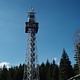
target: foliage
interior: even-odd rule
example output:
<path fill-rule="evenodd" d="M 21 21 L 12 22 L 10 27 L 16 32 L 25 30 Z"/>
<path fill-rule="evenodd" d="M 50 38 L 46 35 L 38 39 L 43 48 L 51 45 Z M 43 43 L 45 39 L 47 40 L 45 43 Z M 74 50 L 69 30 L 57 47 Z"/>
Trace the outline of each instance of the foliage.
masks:
<path fill-rule="evenodd" d="M 55 64 L 55 60 L 53 60 L 53 63 L 51 65 L 51 70 L 50 68 L 51 74 L 51 80 L 59 80 L 59 69 L 57 64 Z"/>
<path fill-rule="evenodd" d="M 50 63 L 48 59 L 45 64 L 44 62 L 40 65 L 39 66 L 39 70 L 40 80 L 66 80 L 71 77 L 74 76 L 74 72 L 76 76 L 77 72 L 78 74 L 78 65 L 74 65 L 74 68 L 72 67 L 71 62 L 69 59 L 69 58 L 64 48 L 63 51 L 60 61 L 60 65 L 58 66 L 55 62 L 55 60 L 52 60 L 54 61 Z M 12 67 L 8 69 L 7 69 L 5 65 L 4 65 L 3 69 L 0 69 L 0 80 L 23 80 L 23 75 L 24 71 L 23 73 L 24 69 L 24 65 L 20 64 L 19 66 Z"/>
<path fill-rule="evenodd" d="M 79 74 L 79 69 L 78 64 L 74 64 L 74 73 L 75 75 Z"/>
<path fill-rule="evenodd" d="M 64 48 L 63 50 L 62 57 L 61 57 L 59 70 L 59 80 L 66 80 L 73 76 L 74 76 L 73 67 L 72 69 L 71 63 L 67 54 Z"/>
<path fill-rule="evenodd" d="M 0 80 L 22 80 L 23 76 L 23 65 L 20 64 L 19 68 L 18 66 L 9 68 L 8 70 L 5 65 L 4 65 L 3 69 L 0 69 Z"/>
<path fill-rule="evenodd" d="M 52 63 L 49 62 L 49 60 L 47 60 L 46 64 L 42 63 L 40 67 L 40 72 L 39 70 L 40 74 L 40 80 L 60 80 L 58 79 L 59 77 L 58 71 L 59 72 L 58 66 L 55 62 L 55 61 L 54 59 Z"/>

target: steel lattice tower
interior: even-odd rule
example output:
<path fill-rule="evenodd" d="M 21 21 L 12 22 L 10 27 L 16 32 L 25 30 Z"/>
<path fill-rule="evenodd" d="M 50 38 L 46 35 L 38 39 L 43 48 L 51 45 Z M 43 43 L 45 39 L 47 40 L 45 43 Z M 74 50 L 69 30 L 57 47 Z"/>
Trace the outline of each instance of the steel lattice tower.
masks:
<path fill-rule="evenodd" d="M 25 33 L 28 33 L 27 48 L 26 57 L 24 67 L 24 73 L 23 80 L 39 80 L 39 71 L 38 58 L 37 52 L 36 39 L 36 35 L 38 31 L 38 22 L 36 22 L 35 14 L 34 9 L 32 6 L 31 11 L 28 12 L 28 22 L 26 22 Z"/>

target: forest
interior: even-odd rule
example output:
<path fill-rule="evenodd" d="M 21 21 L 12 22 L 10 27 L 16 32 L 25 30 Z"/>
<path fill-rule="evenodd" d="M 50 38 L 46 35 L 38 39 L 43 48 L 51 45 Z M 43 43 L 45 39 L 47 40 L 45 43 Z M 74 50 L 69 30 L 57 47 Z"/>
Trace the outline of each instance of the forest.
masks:
<path fill-rule="evenodd" d="M 46 60 L 45 64 L 43 61 L 42 64 L 39 65 L 39 74 L 40 80 L 66 80 L 75 75 L 79 73 L 79 71 L 78 64 L 76 63 L 73 65 L 71 65 L 71 62 L 67 53 L 65 49 L 63 49 L 62 54 L 61 56 L 59 65 L 56 64 L 54 59 L 53 62 L 50 63 L 49 60 Z M 0 80 L 23 80 L 24 66 L 24 64 L 20 64 L 19 66 L 15 66 L 8 69 L 7 69 L 5 65 L 4 65 L 3 69 L 0 69 Z"/>

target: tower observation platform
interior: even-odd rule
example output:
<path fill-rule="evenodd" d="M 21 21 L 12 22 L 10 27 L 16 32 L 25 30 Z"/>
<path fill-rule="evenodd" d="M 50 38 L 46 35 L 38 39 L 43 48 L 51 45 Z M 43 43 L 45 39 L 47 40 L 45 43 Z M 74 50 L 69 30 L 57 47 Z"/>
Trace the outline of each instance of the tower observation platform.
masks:
<path fill-rule="evenodd" d="M 38 58 L 37 50 L 36 39 L 36 35 L 38 32 L 38 22 L 36 22 L 35 14 L 37 13 L 34 12 L 34 8 L 32 7 L 30 11 L 28 13 L 28 22 L 24 23 L 26 24 L 25 31 L 25 33 L 29 34 L 28 35 L 27 44 L 26 57 L 24 67 L 24 71 L 23 80 L 39 80 L 39 71 Z"/>

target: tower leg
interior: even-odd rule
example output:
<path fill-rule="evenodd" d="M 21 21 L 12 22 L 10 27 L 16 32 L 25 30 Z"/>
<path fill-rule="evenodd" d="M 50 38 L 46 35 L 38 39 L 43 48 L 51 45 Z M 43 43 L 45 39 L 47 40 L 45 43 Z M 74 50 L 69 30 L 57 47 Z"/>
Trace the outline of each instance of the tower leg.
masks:
<path fill-rule="evenodd" d="M 27 47 L 28 45 L 27 56 L 25 61 L 24 70 L 24 80 L 39 80 L 39 67 L 37 61 L 38 63 L 38 57 L 36 51 L 37 51 L 36 48 L 36 42 L 35 29 L 29 29 L 28 32 L 28 43 Z"/>

